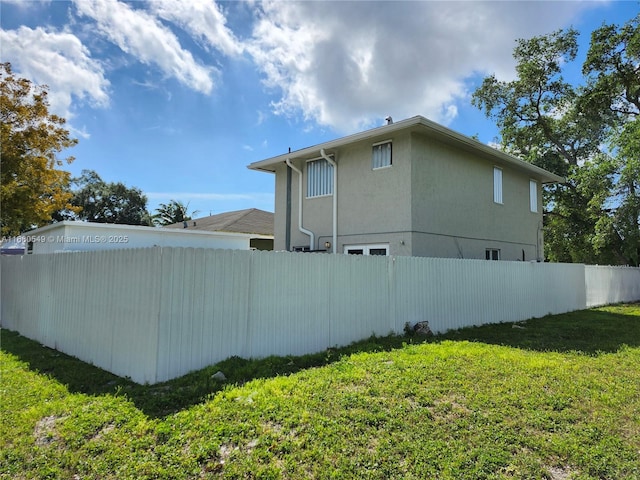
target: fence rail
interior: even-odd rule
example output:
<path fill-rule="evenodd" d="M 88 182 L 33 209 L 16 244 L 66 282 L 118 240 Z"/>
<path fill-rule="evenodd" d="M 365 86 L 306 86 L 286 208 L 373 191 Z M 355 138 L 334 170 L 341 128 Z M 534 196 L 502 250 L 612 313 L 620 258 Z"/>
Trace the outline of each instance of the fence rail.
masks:
<path fill-rule="evenodd" d="M 1 325 L 30 338 L 139 383 L 162 382 L 235 355 L 245 357 L 311 353 L 378 334 L 401 333 L 405 325 L 427 320 L 434 332 L 487 323 L 514 321 L 577 310 L 592 306 L 640 299 L 640 268 L 595 267 L 576 264 L 549 264 L 407 257 L 379 257 L 179 248 L 150 248 L 129 250 L 1 257 Z"/>

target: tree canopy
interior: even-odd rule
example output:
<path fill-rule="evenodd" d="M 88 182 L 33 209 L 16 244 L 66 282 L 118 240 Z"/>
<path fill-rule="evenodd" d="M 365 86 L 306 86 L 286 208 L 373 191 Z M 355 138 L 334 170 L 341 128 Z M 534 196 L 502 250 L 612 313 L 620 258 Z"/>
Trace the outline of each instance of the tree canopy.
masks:
<path fill-rule="evenodd" d="M 119 182 L 105 182 L 94 170 L 83 170 L 81 176 L 71 181 L 77 188 L 72 191 L 71 204 L 76 211 L 63 211 L 56 213 L 55 220 L 81 220 L 100 223 L 106 223 L 151 226 L 151 219 L 147 209 L 147 199 L 140 189 L 134 187 L 130 188 Z"/>
<path fill-rule="evenodd" d="M 575 86 L 565 81 L 562 70 L 576 60 L 578 49 L 578 32 L 572 29 L 562 30 L 534 38 L 518 40 L 514 51 L 517 79 L 506 82 L 489 75 L 473 95 L 473 103 L 500 126 L 502 148 L 528 161 L 565 177 L 566 183 L 547 187 L 545 193 L 545 255 L 551 261 L 627 264 L 639 265 L 640 259 L 640 59 L 640 15 L 621 26 L 604 25 L 592 33 L 590 47 L 582 68 L 583 84 Z"/>
<path fill-rule="evenodd" d="M 57 156 L 62 151 L 75 145 L 78 141 L 70 137 L 69 131 L 64 128 L 65 119 L 50 113 L 46 86 L 35 85 L 28 80 L 14 75 L 10 63 L 1 63 L 0 68 L 0 120 L 1 124 L 0 145 L 0 223 L 2 235 L 16 235 L 26 230 L 49 223 L 55 210 L 66 209 L 72 212 L 76 210 L 69 202 L 72 195 L 69 190 L 70 174 L 57 168 L 75 159 L 71 156 L 62 159 Z"/>

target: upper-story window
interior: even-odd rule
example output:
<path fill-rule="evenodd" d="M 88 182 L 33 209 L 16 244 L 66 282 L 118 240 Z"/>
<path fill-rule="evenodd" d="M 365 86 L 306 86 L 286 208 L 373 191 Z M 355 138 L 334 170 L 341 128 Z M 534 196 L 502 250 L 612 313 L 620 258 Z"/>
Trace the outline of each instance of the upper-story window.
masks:
<path fill-rule="evenodd" d="M 372 168 L 375 169 L 392 166 L 392 141 L 385 141 L 373 145 L 372 156 Z"/>
<path fill-rule="evenodd" d="M 537 193 L 538 189 L 538 183 L 534 180 L 530 180 L 530 211 L 534 213 L 538 213 L 538 197 Z"/>
<path fill-rule="evenodd" d="M 307 198 L 331 195 L 333 194 L 333 166 L 324 159 L 318 159 L 307 162 Z"/>
<path fill-rule="evenodd" d="M 494 172 L 494 202 L 499 204 L 503 204 L 503 190 L 502 169 L 498 168 L 499 167 L 494 167 L 493 174 Z"/>

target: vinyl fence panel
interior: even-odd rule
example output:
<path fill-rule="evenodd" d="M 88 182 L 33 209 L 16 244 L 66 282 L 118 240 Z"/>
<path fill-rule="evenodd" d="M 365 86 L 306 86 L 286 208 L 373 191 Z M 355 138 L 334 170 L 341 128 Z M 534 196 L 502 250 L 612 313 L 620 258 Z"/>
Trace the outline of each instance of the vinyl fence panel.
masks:
<path fill-rule="evenodd" d="M 14 330 L 47 346 L 69 354 L 119 375 L 128 376 L 141 383 L 155 381 L 159 295 L 156 281 L 157 259 L 154 255 L 139 255 L 136 250 L 123 250 L 118 252 L 86 252 L 2 258 L 2 285 L 1 318 L 3 327 Z"/>
<path fill-rule="evenodd" d="M 640 299 L 640 269 L 627 267 L 595 266 L 586 266 L 585 279 L 587 299 L 587 307 L 591 307 L 615 303 L 634 301 Z"/>
<path fill-rule="evenodd" d="M 400 257 L 395 258 L 398 265 L 396 307 L 398 322 L 396 330 L 400 328 L 399 322 L 413 324 L 419 321 L 428 321 L 433 332 L 440 332 L 472 325 L 520 320 L 584 308 L 585 303 L 584 288 L 584 266 L 517 262 L 490 262 L 478 260 Z"/>
<path fill-rule="evenodd" d="M 158 362 L 157 381 L 163 381 L 232 356 L 247 356 L 248 284 L 251 257 L 248 252 L 225 250 L 181 249 L 169 248 L 162 251 L 161 307 L 158 322 Z"/>
<path fill-rule="evenodd" d="M 154 383 L 168 380 L 233 356 L 258 357 L 312 353 L 375 335 L 402 332 L 405 325 L 427 320 L 434 332 L 487 323 L 515 321 L 581 309 L 591 306 L 640 299 L 640 269 L 576 265 L 405 257 L 383 257 L 158 247 L 143 249 L 1 257 L 1 326 L 140 383 Z"/>

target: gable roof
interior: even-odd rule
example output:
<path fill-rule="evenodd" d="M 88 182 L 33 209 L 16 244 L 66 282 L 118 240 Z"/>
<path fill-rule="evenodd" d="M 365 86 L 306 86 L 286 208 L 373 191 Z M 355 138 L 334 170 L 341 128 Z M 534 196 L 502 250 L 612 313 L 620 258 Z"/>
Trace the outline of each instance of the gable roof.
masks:
<path fill-rule="evenodd" d="M 319 151 L 323 149 L 329 151 L 353 143 L 366 140 L 373 142 L 386 139 L 391 133 L 403 131 L 413 131 L 426 134 L 441 141 L 478 154 L 498 164 L 510 166 L 528 174 L 544 183 L 561 183 L 566 180 L 562 177 L 554 174 L 514 156 L 496 149 L 434 122 L 422 116 L 415 116 L 407 119 L 340 138 L 302 149 L 260 161 L 251 163 L 248 167 L 249 169 L 274 173 L 277 165 L 282 164 L 287 159 L 309 159 L 318 157 Z"/>
<path fill-rule="evenodd" d="M 186 230 L 217 231 L 224 232 L 247 233 L 268 236 L 274 236 L 274 214 L 269 212 L 254 208 L 228 212 L 190 220 L 188 221 Z M 184 228 L 183 221 L 163 227 L 164 228 Z"/>

